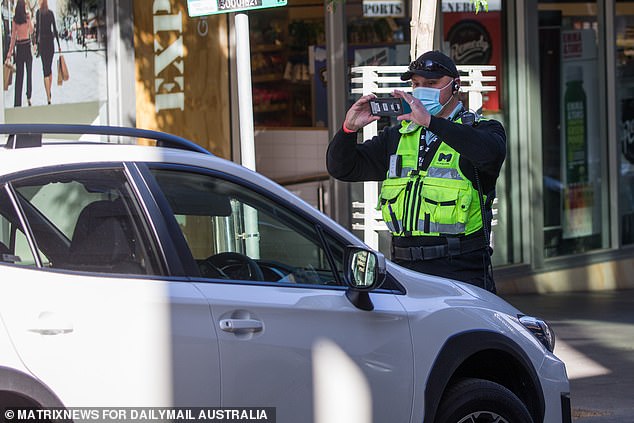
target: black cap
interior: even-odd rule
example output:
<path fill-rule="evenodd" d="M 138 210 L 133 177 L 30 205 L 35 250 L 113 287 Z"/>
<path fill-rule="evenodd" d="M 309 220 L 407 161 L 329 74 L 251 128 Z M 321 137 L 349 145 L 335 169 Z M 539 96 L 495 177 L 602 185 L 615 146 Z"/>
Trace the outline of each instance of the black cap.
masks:
<path fill-rule="evenodd" d="M 414 74 L 422 76 L 426 78 L 435 79 L 445 76 L 448 76 L 459 79 L 460 75 L 452 59 L 443 53 L 437 50 L 425 52 L 413 62 L 411 62 L 407 71 L 401 75 L 401 80 L 405 81 L 410 79 Z"/>

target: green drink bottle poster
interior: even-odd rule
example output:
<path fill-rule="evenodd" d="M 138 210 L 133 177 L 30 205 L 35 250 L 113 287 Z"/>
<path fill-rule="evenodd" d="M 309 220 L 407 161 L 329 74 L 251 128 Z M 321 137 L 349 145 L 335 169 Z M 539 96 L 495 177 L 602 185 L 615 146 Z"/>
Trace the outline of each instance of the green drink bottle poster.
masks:
<path fill-rule="evenodd" d="M 567 74 L 566 77 L 567 80 L 564 98 L 565 135 L 566 179 L 568 185 L 588 182 L 587 145 L 587 108 L 586 95 L 583 88 L 583 75 L 581 67 L 572 65 L 566 69 Z"/>
<path fill-rule="evenodd" d="M 562 239 L 582 238 L 592 235 L 598 226 L 594 214 L 599 212 L 595 199 L 595 188 L 598 171 L 596 161 L 591 162 L 589 157 L 595 157 L 600 149 L 597 123 L 597 112 L 598 80 L 596 72 L 597 66 L 597 51 L 595 34 L 592 29 L 562 31 L 562 66 L 561 71 L 562 81 L 561 104 L 561 146 L 562 210 Z"/>

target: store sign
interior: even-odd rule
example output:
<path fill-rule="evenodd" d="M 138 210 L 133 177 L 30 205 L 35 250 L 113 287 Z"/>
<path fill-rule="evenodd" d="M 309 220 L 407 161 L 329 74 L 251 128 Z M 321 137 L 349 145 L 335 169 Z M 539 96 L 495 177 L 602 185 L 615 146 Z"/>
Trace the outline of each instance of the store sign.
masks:
<path fill-rule="evenodd" d="M 492 41 L 488 32 L 484 26 L 475 20 L 463 20 L 454 25 L 449 32 L 447 39 L 449 41 L 452 59 L 457 63 L 462 64 L 488 64 L 491 58 L 492 50 Z"/>
<path fill-rule="evenodd" d="M 154 69 L 156 97 L 155 104 L 157 112 L 167 109 L 175 109 L 184 110 L 184 88 L 185 84 L 184 75 L 184 59 L 182 17 L 181 13 L 172 13 L 170 3 L 163 1 L 155 1 L 153 9 L 154 55 Z M 163 46 L 160 41 L 159 33 L 174 33 L 173 41 L 169 45 Z M 175 72 L 165 72 L 169 69 Z"/>
<path fill-rule="evenodd" d="M 398 0 L 388 0 L 384 1 L 363 1 L 363 17 L 404 17 L 404 6 L 402 1 Z"/>
<path fill-rule="evenodd" d="M 505 61 L 502 54 L 504 42 L 502 13 L 498 10 L 501 6 L 500 2 L 489 1 L 489 12 L 481 11 L 477 14 L 465 7 L 464 2 L 447 1 L 443 0 L 442 24 L 443 28 L 443 42 L 447 44 L 449 54 L 457 65 L 494 65 L 496 69 L 485 74 L 495 77 L 495 82 L 485 84 L 496 87 L 494 91 L 484 92 L 482 96 L 482 104 L 483 110 L 497 112 L 501 109 L 504 86 L 504 75 Z"/>
<path fill-rule="evenodd" d="M 235 12 L 247 10 L 286 6 L 288 0 L 187 0 L 188 11 L 189 17 L 196 17 L 224 13 Z"/>
<path fill-rule="evenodd" d="M 442 13 L 449 13 L 464 12 L 475 13 L 475 2 L 467 0 L 442 0 Z M 489 12 L 494 11 L 501 11 L 501 0 L 488 0 L 487 6 Z"/>

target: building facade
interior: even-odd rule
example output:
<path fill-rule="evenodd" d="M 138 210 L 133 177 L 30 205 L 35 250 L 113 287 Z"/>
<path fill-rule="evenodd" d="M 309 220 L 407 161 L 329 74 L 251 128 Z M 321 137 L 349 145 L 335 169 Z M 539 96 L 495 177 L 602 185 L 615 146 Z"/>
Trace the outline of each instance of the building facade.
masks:
<path fill-rule="evenodd" d="M 489 1 L 489 12 L 474 13 L 471 1 L 439 0 L 434 45 L 463 65 L 495 65 L 496 90 L 485 95 L 482 113 L 503 123 L 508 135 L 508 154 L 497 189 L 498 200 L 494 231 L 496 277 L 500 291 L 515 292 L 604 289 L 634 286 L 634 113 L 634 1 L 608 0 L 583 1 L 509 0 Z M 240 162 L 240 134 L 236 72 L 234 14 L 223 14 L 189 19 L 186 0 L 48 1 L 55 15 L 62 53 L 69 67 L 70 79 L 57 84 L 57 52 L 53 60 L 51 104 L 46 91 L 42 58 L 34 48 L 30 73 L 25 65 L 20 85 L 14 76 L 2 96 L 3 122 L 55 122 L 129 125 L 171 132 L 191 139 L 220 156 Z M 330 137 L 341 124 L 348 106 L 355 100 L 350 89 L 351 67 L 369 65 L 406 65 L 410 60 L 411 3 L 407 0 L 348 0 L 330 5 L 310 0 L 288 0 L 287 6 L 248 12 L 257 170 L 283 184 L 348 227 L 355 223 L 353 203 L 363 201 L 362 184 L 344 184 L 330 180 L 325 170 L 325 151 Z M 15 0 L 2 1 L 3 53 L 7 58 Z M 387 253 L 388 233 L 381 232 L 379 247 Z M 37 0 L 26 1 L 34 16 L 38 7 Z"/>

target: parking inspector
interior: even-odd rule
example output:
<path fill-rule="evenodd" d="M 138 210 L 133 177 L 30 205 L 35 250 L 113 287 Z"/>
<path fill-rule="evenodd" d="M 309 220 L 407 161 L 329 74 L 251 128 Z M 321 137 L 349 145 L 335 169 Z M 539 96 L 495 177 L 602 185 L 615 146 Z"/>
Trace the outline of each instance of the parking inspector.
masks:
<path fill-rule="evenodd" d="M 386 128 L 377 135 L 361 144 L 357 143 L 357 131 L 381 117 L 372 114 L 369 102 L 377 97 L 373 94 L 365 95 L 355 102 L 348 111 L 341 129 L 333 137 L 327 152 L 327 169 L 332 176 L 343 181 L 383 181 L 377 207 L 392 234 L 392 258 L 396 263 L 413 270 L 463 281 L 496 292 L 491 266 L 491 237 L 492 205 L 495 195 L 495 185 L 506 154 L 506 136 L 503 126 L 498 121 L 486 119 L 464 107 L 459 97 L 460 76 L 454 62 L 440 51 L 428 51 L 410 64 L 408 70 L 400 76 L 403 81 L 411 80 L 413 90 L 411 94 L 396 89 L 392 94 L 410 106 L 411 112 L 396 116 L 400 123 Z"/>

